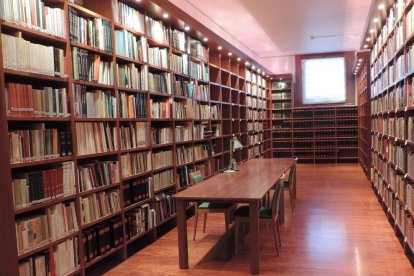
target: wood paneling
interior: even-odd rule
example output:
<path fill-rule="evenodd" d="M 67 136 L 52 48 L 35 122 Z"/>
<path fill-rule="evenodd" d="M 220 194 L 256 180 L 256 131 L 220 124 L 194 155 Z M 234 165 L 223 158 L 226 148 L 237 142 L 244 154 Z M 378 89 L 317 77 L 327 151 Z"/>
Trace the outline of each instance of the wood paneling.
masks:
<path fill-rule="evenodd" d="M 344 57 L 346 65 L 346 79 L 347 83 L 346 94 L 347 92 L 345 104 L 348 105 L 352 105 L 356 104 L 355 93 L 355 88 L 354 77 L 352 73 L 352 68 L 354 57 L 354 52 L 345 52 L 325 53 L 317 54 L 297 55 L 295 56 L 296 76 L 295 94 L 294 101 L 294 107 L 312 106 L 310 105 L 304 105 L 302 98 L 302 60 L 307 59 L 321 58 L 340 57 Z M 336 104 L 339 106 L 343 105 L 345 103 Z M 319 104 L 316 106 L 324 106 Z"/>
<path fill-rule="evenodd" d="M 271 230 L 261 229 L 261 275 L 413 275 L 413 269 L 390 225 L 369 183 L 358 164 L 318 164 L 298 164 L 297 169 L 297 207 L 293 214 L 287 207 L 285 223 L 281 228 L 282 242 L 280 256 L 277 258 Z M 176 228 L 111 271 L 107 275 L 125 276 L 130 275 L 249 275 L 249 248 L 241 249 L 238 255 L 232 257 L 227 261 L 221 261 L 211 257 L 211 252 L 215 252 L 214 246 L 224 232 L 222 214 L 210 214 L 205 235 L 199 233 L 197 241 L 189 240 L 190 270 L 179 270 L 178 265 L 177 232 Z M 190 236 L 193 229 L 193 219 L 189 219 L 188 232 Z M 284 204 L 289 204 L 287 199 Z"/>

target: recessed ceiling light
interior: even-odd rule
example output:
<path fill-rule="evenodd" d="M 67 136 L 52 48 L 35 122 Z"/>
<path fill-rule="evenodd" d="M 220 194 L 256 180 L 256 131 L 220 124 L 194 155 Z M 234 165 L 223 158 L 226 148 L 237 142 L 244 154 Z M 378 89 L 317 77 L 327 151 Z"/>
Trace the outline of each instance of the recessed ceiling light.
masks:
<path fill-rule="evenodd" d="M 169 16 L 169 14 L 167 13 L 163 13 L 163 18 L 168 18 Z"/>
<path fill-rule="evenodd" d="M 218 46 L 218 50 L 221 50 L 222 48 L 222 46 Z"/>
<path fill-rule="evenodd" d="M 249 65 L 250 64 L 247 60 L 245 63 L 245 65 Z"/>
<path fill-rule="evenodd" d="M 259 73 L 262 71 L 259 69 L 256 71 Z"/>
<path fill-rule="evenodd" d="M 274 78 L 271 77 L 270 79 L 272 80 Z"/>
<path fill-rule="evenodd" d="M 237 61 L 240 61 L 242 59 L 239 57 L 238 56 Z"/>
<path fill-rule="evenodd" d="M 208 40 L 208 38 L 206 37 L 202 40 L 205 42 L 209 41 Z"/>
<path fill-rule="evenodd" d="M 185 26 L 184 30 L 187 31 L 191 30 L 189 29 L 191 28 L 187 25 L 188 26 Z"/>
<path fill-rule="evenodd" d="M 369 31 L 370 33 L 374 33 L 374 29 L 370 29 Z"/>
<path fill-rule="evenodd" d="M 230 52 L 229 51 L 228 56 L 232 56 L 232 53 Z"/>
<path fill-rule="evenodd" d="M 368 48 L 368 45 L 365 44 L 363 47 L 366 48 Z"/>
<path fill-rule="evenodd" d="M 383 10 L 385 7 L 385 5 L 383 4 L 379 4 L 378 7 L 378 9 Z"/>
<path fill-rule="evenodd" d="M 360 57 L 359 62 L 362 62 L 364 60 L 361 58 Z"/>
<path fill-rule="evenodd" d="M 262 76 L 265 76 L 265 74 L 266 73 L 262 72 Z"/>
<path fill-rule="evenodd" d="M 253 64 L 252 69 L 255 69 L 255 66 Z"/>
<path fill-rule="evenodd" d="M 379 21 L 378 18 L 374 18 L 373 21 L 375 23 L 377 23 Z"/>
<path fill-rule="evenodd" d="M 367 37 L 369 38 L 366 38 L 367 43 L 368 42 L 371 41 L 371 38 Z"/>
<path fill-rule="evenodd" d="M 266 75 L 266 78 L 270 76 Z"/>
<path fill-rule="evenodd" d="M 134 0 L 137 2 L 141 2 L 141 0 Z"/>

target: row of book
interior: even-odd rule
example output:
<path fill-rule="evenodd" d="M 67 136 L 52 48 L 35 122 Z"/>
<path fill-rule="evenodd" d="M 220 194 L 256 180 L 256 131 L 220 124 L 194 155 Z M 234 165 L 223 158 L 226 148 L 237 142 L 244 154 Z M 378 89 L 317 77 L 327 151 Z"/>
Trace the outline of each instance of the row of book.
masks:
<path fill-rule="evenodd" d="M 115 95 L 110 91 L 95 90 L 89 91 L 85 85 L 73 84 L 72 88 L 74 100 L 74 112 L 76 117 L 95 118 L 117 118 L 117 103 Z"/>
<path fill-rule="evenodd" d="M 75 206 L 74 202 L 69 202 L 65 203 L 61 203 L 45 208 L 44 213 L 21 219 L 16 220 L 16 227 L 17 245 L 18 253 L 21 254 L 40 247 L 48 243 L 69 235 L 78 230 Z"/>
<path fill-rule="evenodd" d="M 181 188 L 189 186 L 191 183 L 189 179 L 189 173 L 192 171 L 187 167 L 189 166 L 183 166 L 178 168 L 177 169 L 177 183 Z"/>
<path fill-rule="evenodd" d="M 66 88 L 41 87 L 43 86 L 35 87 L 29 84 L 13 83 L 9 82 L 5 86 L 6 104 L 7 116 L 30 117 L 36 116 L 55 117 L 70 117 L 68 96 Z"/>
<path fill-rule="evenodd" d="M 110 250 L 119 246 L 124 242 L 122 220 L 118 217 L 117 217 L 96 225 L 83 231 L 82 236 L 82 242 L 84 253 L 84 259 L 86 263 L 90 262 L 99 256 L 103 255 Z"/>
<path fill-rule="evenodd" d="M 153 170 L 157 169 L 162 168 L 173 165 L 173 154 L 172 150 L 168 150 L 164 151 L 154 152 L 152 154 L 152 166 Z"/>
<path fill-rule="evenodd" d="M 152 99 L 151 97 L 150 102 L 151 114 L 151 118 L 158 119 L 166 119 L 171 118 L 171 102 L 169 98 L 165 101 L 163 101 L 159 99 Z"/>
<path fill-rule="evenodd" d="M 32 43 L 29 41 L 22 38 L 22 32 L 18 32 L 13 36 L 6 34 L 1 34 L 2 44 L 2 51 L 8 55 L 3 55 L 3 66 L 5 69 L 9 69 L 26 72 L 42 74 L 50 76 L 54 76 L 67 77 L 67 66 L 64 55 L 64 50 L 59 48 Z"/>
<path fill-rule="evenodd" d="M 73 237 L 62 242 L 43 252 L 34 255 L 19 262 L 19 275 L 68 275 L 75 271 L 79 266 L 80 257 L 79 259 L 78 241 L 77 237 Z"/>
<path fill-rule="evenodd" d="M 128 64 L 120 64 L 116 64 L 118 75 L 118 86 L 122 87 L 135 89 L 142 90 L 148 90 L 147 73 L 148 75 L 148 67 L 144 65 L 138 66 L 132 63 Z"/>
<path fill-rule="evenodd" d="M 113 64 L 111 61 L 107 61 L 101 60 L 101 56 L 96 54 L 91 53 L 87 50 L 76 47 L 72 47 L 72 60 L 73 78 L 76 80 L 81 80 L 99 83 L 99 84 L 112 85 L 114 84 L 114 79 Z"/>
<path fill-rule="evenodd" d="M 151 161 L 151 154 L 148 150 L 144 152 L 132 153 L 124 154 L 121 156 L 122 166 L 122 176 L 124 177 L 128 177 L 136 175 L 150 171 L 152 162 Z"/>
<path fill-rule="evenodd" d="M 208 50 L 200 41 L 190 38 L 188 42 L 188 51 L 190 54 L 191 55 L 200 59 L 204 61 L 207 61 L 208 57 Z"/>
<path fill-rule="evenodd" d="M 101 153 L 113 151 L 117 149 L 117 136 L 115 132 L 116 127 L 111 127 L 109 123 L 95 122 L 76 122 L 75 124 L 77 140 L 77 155 L 83 155 Z"/>
<path fill-rule="evenodd" d="M 152 195 L 152 182 L 151 177 L 148 177 L 140 179 L 136 179 L 132 181 L 126 182 L 123 184 L 124 206 L 127 207 L 135 203 L 137 203 L 145 200 L 151 197 Z"/>
<path fill-rule="evenodd" d="M 137 208 L 130 211 L 125 214 L 126 218 L 126 222 L 127 236 L 128 240 L 129 240 L 135 237 L 143 234 L 152 229 L 155 225 L 155 210 L 151 208 L 149 204 L 143 204 Z"/>
<path fill-rule="evenodd" d="M 193 148 L 191 147 L 180 147 L 176 149 L 176 159 L 177 165 L 182 165 L 193 161 Z"/>
<path fill-rule="evenodd" d="M 145 30 L 144 25 L 144 15 L 135 9 L 117 0 L 112 0 L 112 7 L 113 17 L 115 22 L 124 26 L 127 28 L 140 33 L 144 33 Z"/>
<path fill-rule="evenodd" d="M 90 163 L 82 164 L 78 164 L 77 170 L 78 174 L 79 191 L 82 192 L 92 190 L 101 187 L 113 184 L 119 182 L 119 172 L 118 161 L 101 161 L 97 160 Z"/>
<path fill-rule="evenodd" d="M 188 59 L 188 55 L 184 54 L 181 55 L 173 54 L 171 56 L 171 70 L 177 73 L 181 74 L 188 75 L 188 70 L 189 66 Z"/>
<path fill-rule="evenodd" d="M 101 192 L 95 193 L 85 196 L 80 199 L 81 211 L 81 224 L 84 225 L 92 222 L 101 218 L 109 215 L 115 213 L 120 210 L 120 198 L 118 189 L 112 189 Z"/>
<path fill-rule="evenodd" d="M 49 7 L 45 5 L 45 1 L 37 0 L 5 0 L 0 3 L 0 18 L 4 20 L 43 32 L 64 38 L 67 36 L 66 29 L 65 13 L 63 9 Z"/>
<path fill-rule="evenodd" d="M 174 184 L 173 170 L 170 169 L 153 175 L 153 184 L 154 192 L 156 192 L 162 189 L 170 186 Z"/>
<path fill-rule="evenodd" d="M 150 37 L 158 42 L 160 42 L 168 45 L 169 43 L 169 31 L 168 27 L 165 26 L 162 21 L 158 21 L 146 16 L 145 19 L 146 25 L 145 23 L 146 29 L 146 34 Z"/>
<path fill-rule="evenodd" d="M 178 142 L 183 142 L 192 140 L 192 128 L 190 124 L 186 124 L 188 125 L 176 125 L 175 128 L 175 141 Z"/>
<path fill-rule="evenodd" d="M 106 51 L 111 52 L 113 51 L 112 42 L 112 26 L 110 22 L 102 19 L 96 18 L 92 19 L 86 18 L 81 17 L 78 13 L 75 8 L 69 7 L 69 24 L 70 39 L 71 41 L 86 45 L 95 48 Z"/>
<path fill-rule="evenodd" d="M 259 74 L 254 72 L 247 68 L 245 68 L 245 77 L 246 81 L 250 82 L 254 84 L 256 84 L 263 87 L 266 87 L 266 81 L 264 77 L 263 77 Z"/>
<path fill-rule="evenodd" d="M 74 163 L 71 161 L 57 164 L 55 168 L 47 169 L 40 171 L 35 171 L 17 174 L 12 178 L 13 196 L 15 209 L 19 209 L 24 208 L 53 199 L 61 197 L 73 195 L 76 192 L 75 187 Z"/>
<path fill-rule="evenodd" d="M 150 47 L 148 47 L 148 63 L 151 65 L 166 69 L 169 69 L 169 53 L 168 48 Z"/>
<path fill-rule="evenodd" d="M 208 101 L 209 99 L 209 89 L 208 85 L 204 84 L 198 84 L 198 81 L 196 80 L 187 81 L 182 77 L 177 76 L 173 85 L 173 91 L 174 95 L 187 97 L 190 98 L 195 98 L 193 99 Z"/>
<path fill-rule="evenodd" d="M 171 74 L 169 73 L 158 73 L 148 72 L 148 90 L 165 94 L 171 94 L 172 91 L 171 86 Z"/>
<path fill-rule="evenodd" d="M 171 128 L 165 127 L 159 127 L 155 128 L 155 127 L 151 129 L 151 142 L 153 145 L 166 144 L 172 143 L 173 132 Z"/>
<path fill-rule="evenodd" d="M 145 36 L 138 37 L 126 30 L 116 30 L 115 32 L 116 54 L 136 60 L 142 62 L 147 62 L 147 50 L 146 52 L 147 42 Z M 151 58 L 151 53 L 149 50 L 149 52 Z"/>
<path fill-rule="evenodd" d="M 182 52 L 185 52 L 186 50 L 187 40 L 186 35 L 184 32 L 174 29 L 172 29 L 171 32 L 171 46 L 176 49 Z"/>
<path fill-rule="evenodd" d="M 17 130 L 13 130 L 9 131 L 9 141 L 10 163 L 16 163 L 27 162 L 43 160 L 53 158 L 57 158 L 61 156 L 72 155 L 71 147 L 70 134 L 66 131 L 60 130 L 53 128 L 46 128 L 45 123 L 37 123 L 30 126 L 33 129 Z"/>
<path fill-rule="evenodd" d="M 159 193 L 155 195 L 156 207 L 156 221 L 155 225 L 158 225 L 176 213 L 176 207 L 175 202 L 171 196 L 176 192 L 170 191 L 167 192 Z M 171 176 L 172 178 L 172 174 L 171 172 Z"/>
<path fill-rule="evenodd" d="M 209 72 L 207 64 L 195 62 L 190 60 L 190 76 L 199 80 L 209 81 Z"/>
<path fill-rule="evenodd" d="M 147 126 L 146 122 L 126 122 L 128 123 L 124 123 L 120 126 L 121 136 L 121 149 L 123 150 L 135 148 L 145 147 L 148 145 L 147 142 Z"/>

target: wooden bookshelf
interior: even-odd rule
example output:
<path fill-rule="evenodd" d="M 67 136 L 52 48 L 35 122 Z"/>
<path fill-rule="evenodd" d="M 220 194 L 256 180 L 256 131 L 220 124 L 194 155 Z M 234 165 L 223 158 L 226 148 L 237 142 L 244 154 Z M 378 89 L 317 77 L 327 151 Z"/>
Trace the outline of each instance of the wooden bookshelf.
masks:
<path fill-rule="evenodd" d="M 374 190 L 392 226 L 406 253 L 412 255 L 414 242 L 412 235 L 414 216 L 414 207 L 412 203 L 414 199 L 413 186 L 413 145 L 412 141 L 413 115 L 413 100 L 412 95 L 413 68 L 413 35 L 412 16 L 414 11 L 412 1 L 393 1 L 385 7 L 385 17 L 381 19 L 380 31 L 373 36 L 373 45 L 370 51 L 370 56 L 362 60 L 362 66 L 355 72 L 359 81 L 360 105 L 369 99 L 370 107 L 371 140 L 365 143 L 371 146 L 371 157 L 366 157 L 366 161 L 370 161 L 370 172 L 369 176 Z M 362 113 L 359 119 L 364 120 L 365 113 Z M 370 109 L 366 103 L 365 112 Z"/>
<path fill-rule="evenodd" d="M 358 100 L 358 143 L 359 147 L 358 152 L 358 161 L 367 177 L 370 178 L 371 154 L 370 150 L 371 146 L 371 118 L 370 73 L 370 55 L 369 51 L 356 52 L 355 63 L 355 70 Z"/>
<path fill-rule="evenodd" d="M 70 134 L 66 145 L 70 148 L 71 155 L 19 163 L 10 163 L 10 153 L 7 146 L 0 147 L 2 157 L 0 171 L 6 184 L 11 183 L 14 178 L 22 173 L 49 170 L 68 162 L 73 162 L 74 193 L 14 210 L 12 185 L 5 185 L 0 201 L 2 229 L 2 235 L 8 237 L 4 243 L 7 254 L 0 253 L 4 271 L 11 275 L 17 275 L 20 261 L 51 250 L 59 243 L 77 237 L 79 262 L 68 275 L 85 275 L 91 273 L 100 273 L 104 264 L 101 260 L 126 259 L 136 247 L 149 237 L 152 241 L 175 220 L 174 204 L 168 196 L 189 186 L 179 184 L 180 171 L 184 167 L 188 171 L 200 169 L 205 173 L 204 177 L 210 177 L 226 169 L 230 160 L 230 141 L 235 135 L 244 146 L 233 154 L 238 164 L 253 158 L 271 157 L 270 83 L 264 72 L 253 71 L 240 57 L 227 55 L 229 51 L 239 52 L 230 45 L 218 50 L 217 46 L 224 42 L 220 38 L 216 39 L 211 31 L 206 34 L 210 37 L 208 43 L 203 41 L 202 33 L 205 29 L 185 31 L 182 19 L 192 24 L 194 20 L 186 15 L 179 18 L 170 11 L 169 19 L 162 19 L 162 9 L 171 8 L 170 4 L 153 1 L 161 6 L 154 10 L 156 4 L 147 1 L 143 3 L 127 0 L 118 1 L 133 8 L 144 16 L 162 22 L 168 32 L 168 42 L 159 41 L 150 36 L 145 22 L 142 31 L 136 30 L 117 22 L 112 13 L 112 0 L 82 0 L 73 4 L 68 1 L 47 1 L 45 6 L 58 7 L 64 11 L 67 37 L 60 37 L 7 21 L 0 21 L 0 32 L 7 34 L 17 31 L 22 32 L 23 39 L 43 45 L 51 45 L 64 51 L 67 68 L 67 77 L 53 76 L 4 68 L 1 62 L 0 75 L 1 90 L 4 91 L 8 83 L 22 83 L 40 87 L 49 86 L 53 88 L 66 89 L 69 112 L 68 117 L 48 116 L 9 116 L 6 109 L 1 107 L 0 122 L 0 137 L 7 137 L 10 130 L 29 129 L 39 124 Z M 76 213 L 77 230 L 67 236 L 17 256 L 15 221 L 44 211 L 52 205 L 74 201 Z M 70 35 L 70 9 L 74 9 L 78 15 L 87 19 L 101 19 L 108 23 L 110 38 L 105 42 L 111 45 L 111 51 L 74 41 Z M 159 47 L 167 51 L 168 66 L 163 67 L 149 63 L 148 59 L 138 59 L 118 54 L 116 31 L 127 31 L 136 37 L 145 38 L 150 47 Z M 74 47 L 84 50 L 112 66 L 113 78 L 110 82 L 100 82 L 77 78 L 73 74 Z M 118 220 L 122 222 L 120 244 L 111 244 L 111 248 L 91 259 L 86 258 L 87 249 L 83 244 L 83 237 L 92 229 L 96 229 L 103 224 L 107 225 Z M 118 110 L 111 116 L 98 117 L 90 114 L 78 114 L 80 106 L 77 91 L 80 87 L 86 91 L 102 91 L 102 95 L 116 100 Z M 150 154 L 166 150 L 172 150 L 172 164 L 125 175 L 122 170 L 125 155 L 146 152 Z M 116 163 L 118 175 L 108 183 L 85 190 L 81 190 L 81 178 L 77 177 L 78 171 L 93 163 Z M 168 85 L 172 88 L 168 91 L 153 89 L 142 85 L 132 88 L 121 83 L 118 66 L 131 65 L 144 75 L 141 80 L 148 81 L 148 72 L 169 76 Z M 146 205 L 158 217 L 162 211 L 158 204 L 159 200 L 170 205 L 171 210 L 150 228 L 128 239 L 128 214 Z M 107 195 L 117 191 L 120 205 L 112 212 L 83 223 L 82 218 L 85 214 L 83 199 L 92 196 Z M 109 143 L 113 142 L 113 148 L 103 150 L 103 142 L 99 150 L 83 152 L 81 138 L 82 134 L 81 124 L 100 126 L 106 131 L 96 129 L 90 140 L 107 134 Z M 121 136 L 121 126 L 131 131 L 138 127 L 137 123 L 145 123 L 145 145 L 122 149 Z M 121 96 L 140 97 L 145 115 L 139 114 L 121 116 Z M 172 46 L 172 29 L 181 32 L 184 38 L 194 40 L 201 52 L 184 49 L 180 50 Z M 186 102 L 199 107 L 209 114 L 205 117 L 192 114 L 183 118 L 176 115 L 175 104 Z M 176 79 L 198 86 L 199 95 L 179 95 L 174 88 Z M 152 128 L 169 128 L 172 136 L 171 141 L 159 144 L 152 142 Z M 127 205 L 128 195 L 124 190 L 133 185 L 148 187 L 146 198 L 135 199 Z M 166 102 L 170 114 L 156 118 L 151 117 L 151 100 Z M 172 180 L 155 191 L 152 183 L 154 176 L 172 170 Z M 173 70 L 171 63 L 173 53 L 189 63 L 185 72 Z M 177 163 L 177 150 L 183 147 L 194 149 L 189 160 L 181 164 Z M 191 135 L 184 141 L 176 139 L 177 132 L 186 127 Z M 204 149 L 205 154 L 196 159 L 194 151 L 196 147 Z M 4 92 L 0 95 L 0 104 L 5 108 L 7 102 Z M 201 71 L 191 73 L 191 66 L 198 66 Z M 238 53 L 243 59 L 244 53 Z"/>
<path fill-rule="evenodd" d="M 294 92 L 291 75 L 273 75 L 271 91 L 272 133 L 272 153 L 273 157 L 298 157 L 300 162 L 307 162 L 314 163 L 327 162 L 340 163 L 357 162 L 358 158 L 358 138 L 357 133 L 358 129 L 357 122 L 358 124 L 357 110 L 356 106 L 337 106 L 303 107 L 299 108 L 293 107 L 294 99 Z"/>

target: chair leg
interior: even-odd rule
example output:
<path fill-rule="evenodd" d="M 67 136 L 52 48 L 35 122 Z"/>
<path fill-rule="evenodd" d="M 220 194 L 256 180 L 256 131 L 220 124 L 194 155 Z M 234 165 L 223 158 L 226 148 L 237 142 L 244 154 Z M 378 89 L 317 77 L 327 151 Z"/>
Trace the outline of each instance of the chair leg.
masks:
<path fill-rule="evenodd" d="M 289 188 L 290 203 L 291 203 L 292 212 L 294 212 L 294 203 L 292 190 Z"/>
<path fill-rule="evenodd" d="M 206 227 L 207 216 L 207 212 L 205 212 L 204 215 L 204 220 L 203 229 L 203 233 L 205 233 Z"/>
<path fill-rule="evenodd" d="M 292 199 L 294 207 L 296 208 L 296 198 L 294 192 L 293 188 L 294 189 L 295 188 L 291 187 Z"/>
<path fill-rule="evenodd" d="M 198 222 L 198 209 L 196 205 L 195 210 L 195 218 L 194 227 L 193 236 L 193 240 L 197 239 L 196 238 L 196 234 Z"/>
<path fill-rule="evenodd" d="M 280 247 L 282 246 L 281 239 L 280 230 L 280 226 L 277 220 L 275 224 L 276 226 L 277 234 Z"/>
<path fill-rule="evenodd" d="M 226 233 L 227 233 L 229 229 L 230 219 L 230 215 L 228 211 L 227 211 L 224 213 L 225 217 L 225 223 Z"/>
<path fill-rule="evenodd" d="M 279 247 L 277 233 L 277 229 L 276 222 L 274 223 L 272 223 L 273 236 L 274 238 L 275 244 L 277 255 L 278 257 L 279 255 Z"/>
<path fill-rule="evenodd" d="M 239 231 L 240 223 L 236 221 L 235 222 L 235 254 L 238 254 L 239 242 Z"/>

